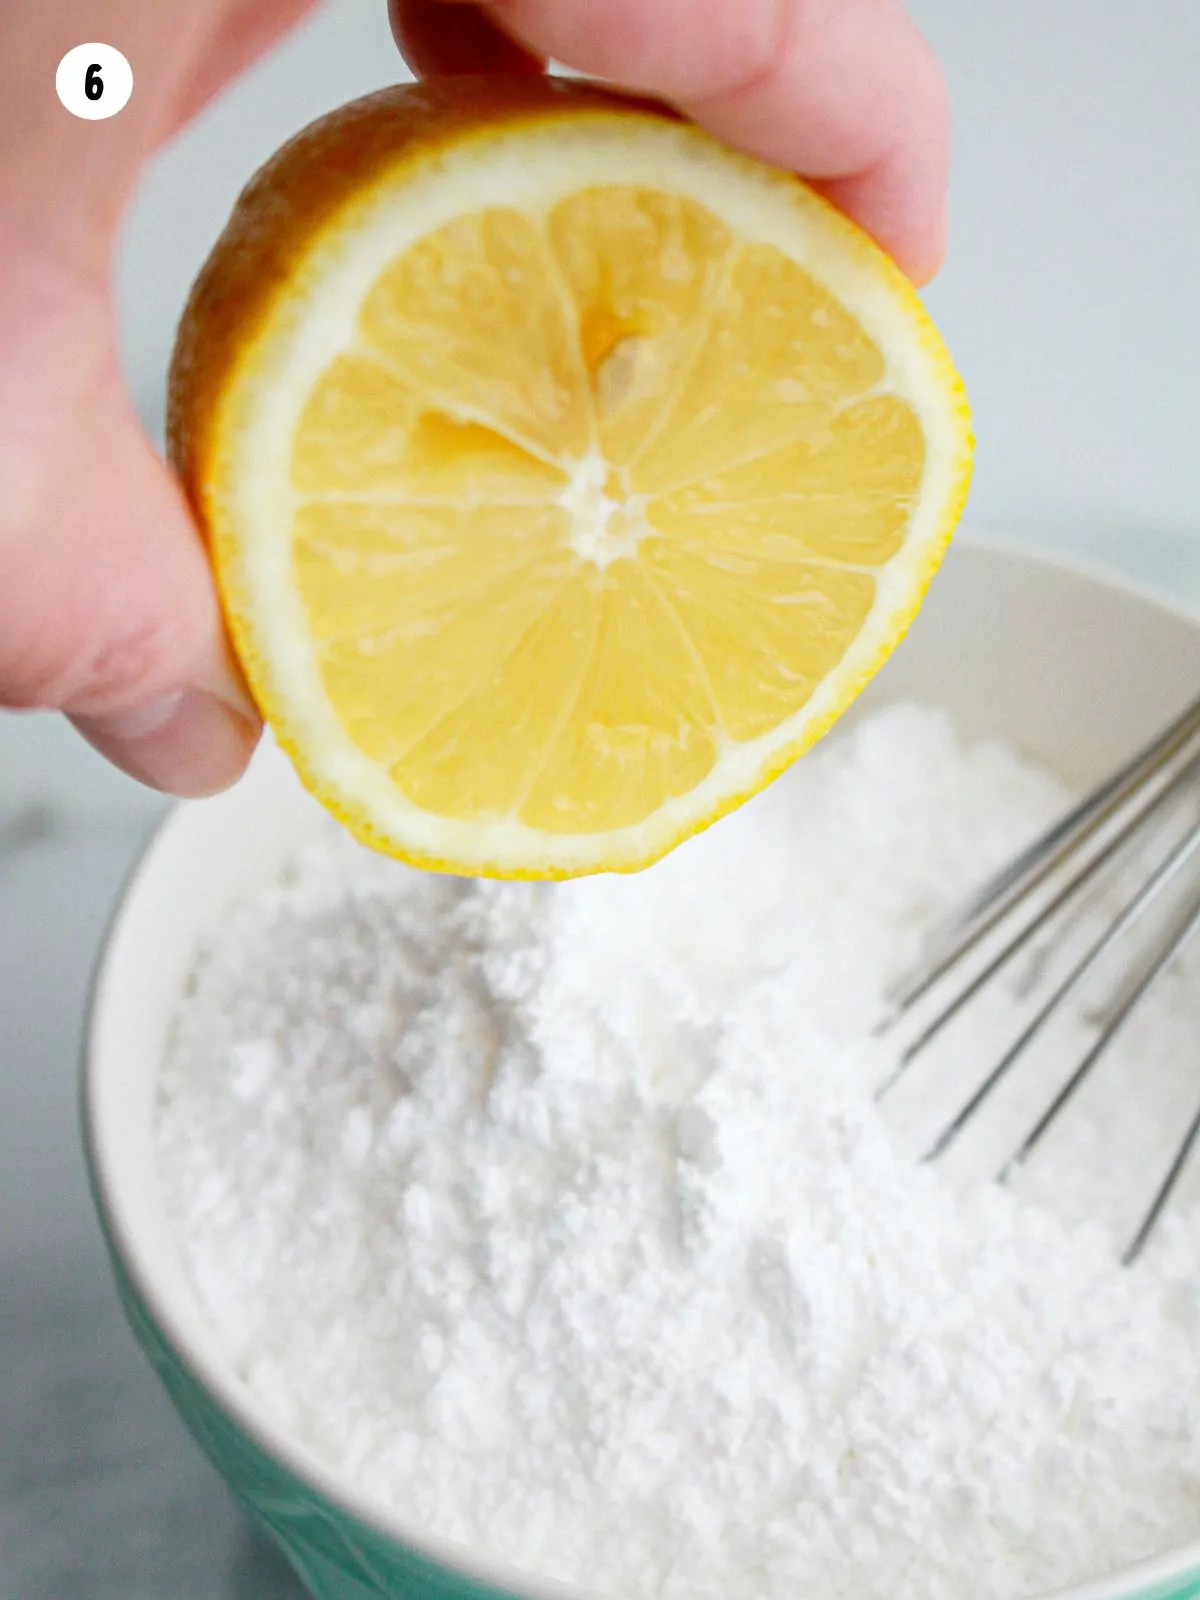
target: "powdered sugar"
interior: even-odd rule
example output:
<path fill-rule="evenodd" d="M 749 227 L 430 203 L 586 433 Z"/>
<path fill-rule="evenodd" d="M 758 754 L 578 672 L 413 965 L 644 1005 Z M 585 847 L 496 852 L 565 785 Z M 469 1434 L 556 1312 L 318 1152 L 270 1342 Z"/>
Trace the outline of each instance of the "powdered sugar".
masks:
<path fill-rule="evenodd" d="M 1056 784 L 998 746 L 963 745 L 939 713 L 899 706 L 824 746 L 755 802 L 645 874 L 553 886 L 460 882 L 415 873 L 362 851 L 331 825 L 320 830 L 286 882 L 247 899 L 199 965 L 161 1081 L 162 1188 L 200 1299 L 232 1361 L 264 1407 L 334 1467 L 414 1525 L 622 1600 L 1008 1596 L 1094 1574 L 1200 1533 L 1200 1233 L 1182 1205 L 1136 1272 L 1115 1265 L 1115 1216 L 1094 1222 L 1098 1159 L 1124 1114 L 1120 1061 L 1047 1164 L 1012 1193 L 918 1165 L 907 1130 L 921 1093 L 885 1121 L 870 1096 L 895 1048 L 869 1036 L 885 986 L 930 923 L 1062 803 Z M 1147 1019 L 1134 1065 L 1166 1086 L 1143 1119 L 1148 1152 L 1172 1117 L 1200 1007 L 1178 981 Z M 986 1017 L 958 1053 L 986 1051 Z"/>

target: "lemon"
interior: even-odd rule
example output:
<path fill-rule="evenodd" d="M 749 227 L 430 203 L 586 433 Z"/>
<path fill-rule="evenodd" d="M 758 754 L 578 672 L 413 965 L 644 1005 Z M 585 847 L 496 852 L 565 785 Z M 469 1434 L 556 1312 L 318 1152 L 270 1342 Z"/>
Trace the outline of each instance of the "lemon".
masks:
<path fill-rule="evenodd" d="M 831 727 L 905 633 L 963 508 L 971 463 L 970 425 L 961 381 L 912 288 L 868 237 L 797 180 L 733 152 L 658 106 L 563 81 L 461 79 L 391 90 L 347 106 L 303 131 L 252 180 L 195 286 L 179 330 L 170 383 L 169 447 L 208 540 L 234 644 L 258 704 L 307 785 L 361 840 L 417 864 L 463 873 L 548 878 L 643 867 L 762 787 Z"/>

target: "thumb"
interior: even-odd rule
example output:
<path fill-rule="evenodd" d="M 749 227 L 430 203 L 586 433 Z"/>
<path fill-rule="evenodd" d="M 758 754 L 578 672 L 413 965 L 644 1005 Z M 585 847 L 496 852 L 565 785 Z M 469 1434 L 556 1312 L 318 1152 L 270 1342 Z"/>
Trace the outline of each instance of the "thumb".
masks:
<path fill-rule="evenodd" d="M 60 708 L 98 750 L 129 774 L 154 787 L 189 797 L 215 792 L 240 776 L 259 736 L 260 720 L 229 651 L 205 551 L 177 483 L 145 437 L 121 385 L 105 294 L 69 283 L 40 261 L 19 285 L 19 268 L 0 291 L 0 620 L 0 706 Z"/>

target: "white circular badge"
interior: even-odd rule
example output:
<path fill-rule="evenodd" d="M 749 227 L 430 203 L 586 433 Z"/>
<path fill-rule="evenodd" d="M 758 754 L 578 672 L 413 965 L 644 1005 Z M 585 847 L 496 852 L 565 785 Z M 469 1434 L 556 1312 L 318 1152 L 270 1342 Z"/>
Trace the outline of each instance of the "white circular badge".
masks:
<path fill-rule="evenodd" d="M 63 106 L 76 117 L 88 120 L 103 120 L 119 113 L 129 101 L 133 86 L 132 69 L 126 57 L 114 47 L 101 43 L 86 43 L 75 46 L 64 55 L 56 70 L 56 91 Z"/>

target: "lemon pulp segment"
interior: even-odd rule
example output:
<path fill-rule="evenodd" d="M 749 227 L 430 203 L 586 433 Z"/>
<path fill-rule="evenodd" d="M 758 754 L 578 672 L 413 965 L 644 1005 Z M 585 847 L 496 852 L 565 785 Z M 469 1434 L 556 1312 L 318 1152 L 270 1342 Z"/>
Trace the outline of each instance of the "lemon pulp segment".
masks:
<path fill-rule="evenodd" d="M 541 219 L 506 208 L 487 208 L 440 228 L 382 274 L 361 308 L 355 346 L 323 372 L 304 411 L 294 445 L 295 569 L 328 697 L 350 737 L 422 809 L 467 821 L 509 816 L 547 833 L 592 832 L 634 825 L 708 775 L 725 741 L 755 738 L 801 710 L 860 630 L 876 596 L 876 572 L 900 547 L 923 472 L 924 438 L 910 405 L 879 389 L 886 368 L 880 351 L 847 312 L 798 265 L 770 246 L 742 244 L 703 206 L 679 197 L 612 184 L 570 195 Z"/>

